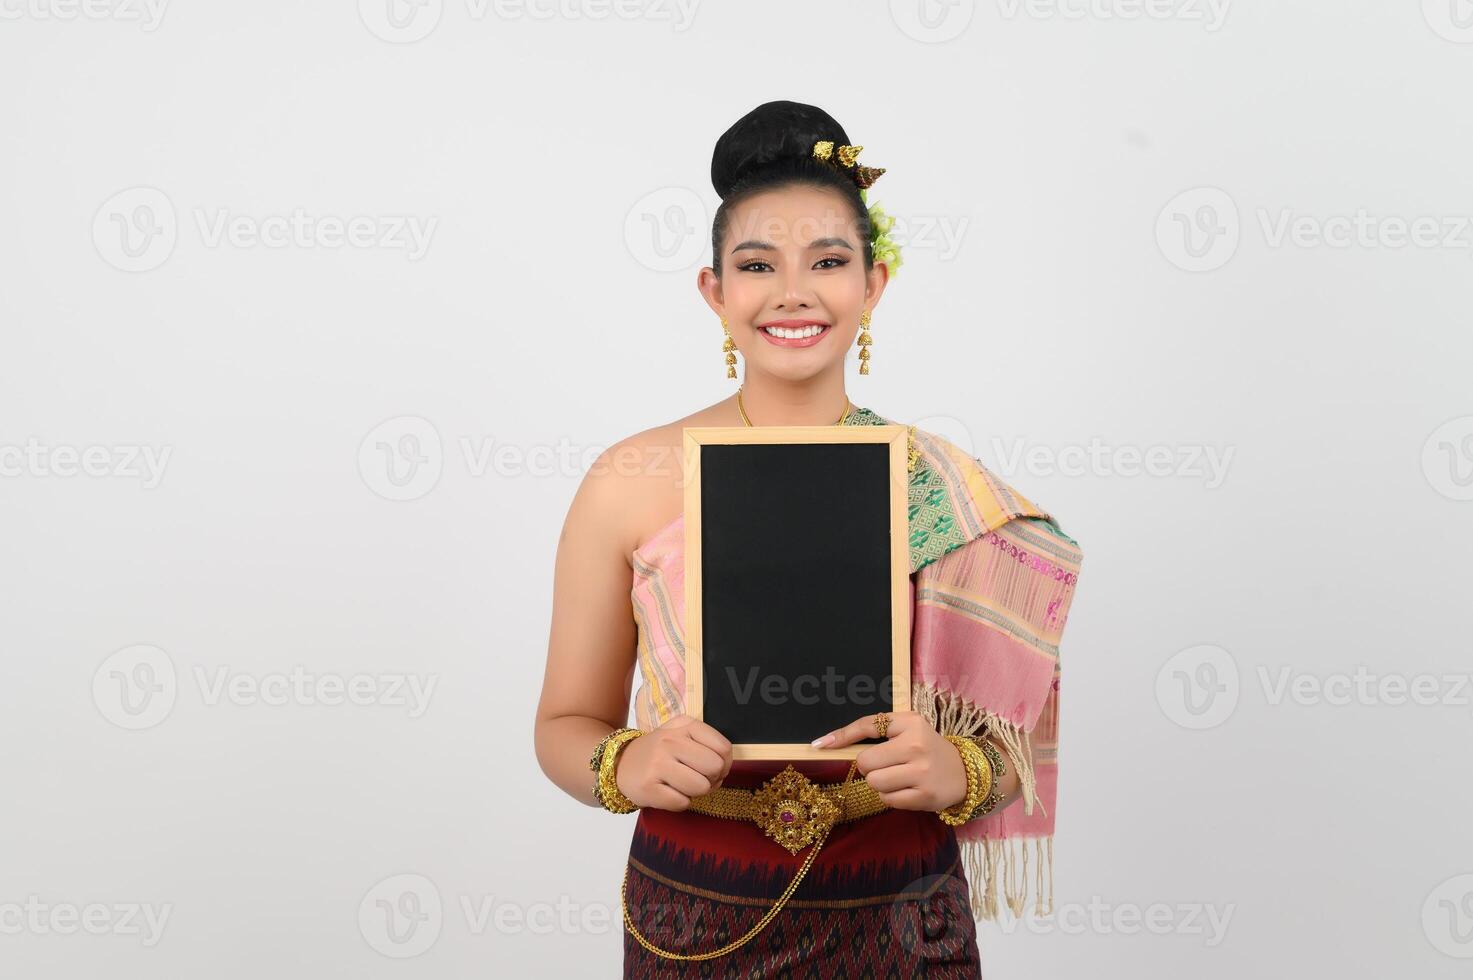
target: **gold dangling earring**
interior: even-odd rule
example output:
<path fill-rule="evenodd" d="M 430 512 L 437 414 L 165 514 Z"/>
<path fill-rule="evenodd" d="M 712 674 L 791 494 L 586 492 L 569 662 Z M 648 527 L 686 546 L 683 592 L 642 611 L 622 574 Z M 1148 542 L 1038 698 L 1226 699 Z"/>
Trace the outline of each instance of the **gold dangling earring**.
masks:
<path fill-rule="evenodd" d="M 860 350 L 858 357 L 860 361 L 859 374 L 868 376 L 869 370 L 870 351 L 868 346 L 872 344 L 872 339 L 869 329 L 871 315 L 869 311 L 865 310 L 860 318 L 861 331 L 857 343 Z"/>
<path fill-rule="evenodd" d="M 736 346 L 730 333 L 726 317 L 723 315 L 721 319 L 722 328 L 725 333 L 725 340 L 722 348 L 725 355 L 725 361 L 727 369 L 727 378 L 737 379 L 736 364 Z"/>

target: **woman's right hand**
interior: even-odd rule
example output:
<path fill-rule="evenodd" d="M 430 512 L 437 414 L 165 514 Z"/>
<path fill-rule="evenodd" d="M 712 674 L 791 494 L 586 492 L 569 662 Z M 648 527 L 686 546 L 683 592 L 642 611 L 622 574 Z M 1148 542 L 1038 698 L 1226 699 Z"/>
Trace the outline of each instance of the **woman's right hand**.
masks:
<path fill-rule="evenodd" d="M 732 761 L 732 744 L 710 725 L 682 713 L 673 717 L 657 728 L 629 742 L 619 754 L 614 778 L 619 789 L 636 806 L 676 811 L 688 809 L 692 797 L 701 796 L 719 786 L 729 772 Z"/>

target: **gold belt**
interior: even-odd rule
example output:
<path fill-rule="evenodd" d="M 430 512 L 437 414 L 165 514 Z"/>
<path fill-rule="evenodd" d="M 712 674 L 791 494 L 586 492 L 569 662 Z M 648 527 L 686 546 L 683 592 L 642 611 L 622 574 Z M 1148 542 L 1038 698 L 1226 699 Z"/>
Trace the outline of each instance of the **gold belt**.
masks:
<path fill-rule="evenodd" d="M 627 931 L 646 949 L 663 958 L 682 961 L 702 961 L 720 957 L 745 944 L 771 921 L 799 886 L 836 823 L 867 816 L 886 808 L 875 790 L 861 779 L 858 783 L 852 780 L 858 764 L 852 760 L 844 783 L 819 786 L 789 765 L 755 791 L 722 787 L 691 800 L 690 809 L 716 817 L 753 820 L 768 835 L 794 854 L 812 842 L 813 846 L 795 876 L 770 910 L 744 935 L 715 950 L 697 954 L 680 954 L 656 947 L 637 930 L 630 914 L 627 899 L 629 868 L 627 861 L 621 888 L 621 910 Z"/>
<path fill-rule="evenodd" d="M 816 784 L 789 765 L 755 790 L 721 787 L 690 800 L 689 810 L 718 818 L 751 820 L 771 838 L 795 855 L 840 822 L 856 820 L 888 809 L 877 791 L 861 778 L 846 783 Z"/>

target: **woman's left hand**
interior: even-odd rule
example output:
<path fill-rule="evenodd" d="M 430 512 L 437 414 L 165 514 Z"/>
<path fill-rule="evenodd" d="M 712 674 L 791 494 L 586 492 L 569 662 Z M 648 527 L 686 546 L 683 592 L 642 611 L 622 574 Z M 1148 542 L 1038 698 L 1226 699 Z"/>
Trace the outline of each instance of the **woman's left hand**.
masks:
<path fill-rule="evenodd" d="M 857 770 L 888 806 L 897 809 L 939 811 L 966 799 L 967 773 L 957 748 L 914 711 L 891 712 L 886 741 L 862 749 L 856 758 Z M 828 749 L 846 746 L 876 736 L 875 713 L 869 713 L 815 742 L 815 747 Z"/>

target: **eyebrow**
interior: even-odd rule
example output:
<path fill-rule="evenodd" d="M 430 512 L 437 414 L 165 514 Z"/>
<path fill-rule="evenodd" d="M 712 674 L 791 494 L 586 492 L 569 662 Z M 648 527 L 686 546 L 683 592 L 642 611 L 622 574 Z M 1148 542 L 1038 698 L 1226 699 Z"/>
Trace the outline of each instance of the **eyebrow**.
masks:
<path fill-rule="evenodd" d="M 853 251 L 853 246 L 845 239 L 841 237 L 823 237 L 815 240 L 805 247 L 809 249 L 832 247 L 840 247 Z M 752 249 L 768 251 L 775 251 L 776 247 L 772 244 L 763 240 L 747 240 L 733 247 L 730 251 L 734 252 L 746 249 Z"/>

